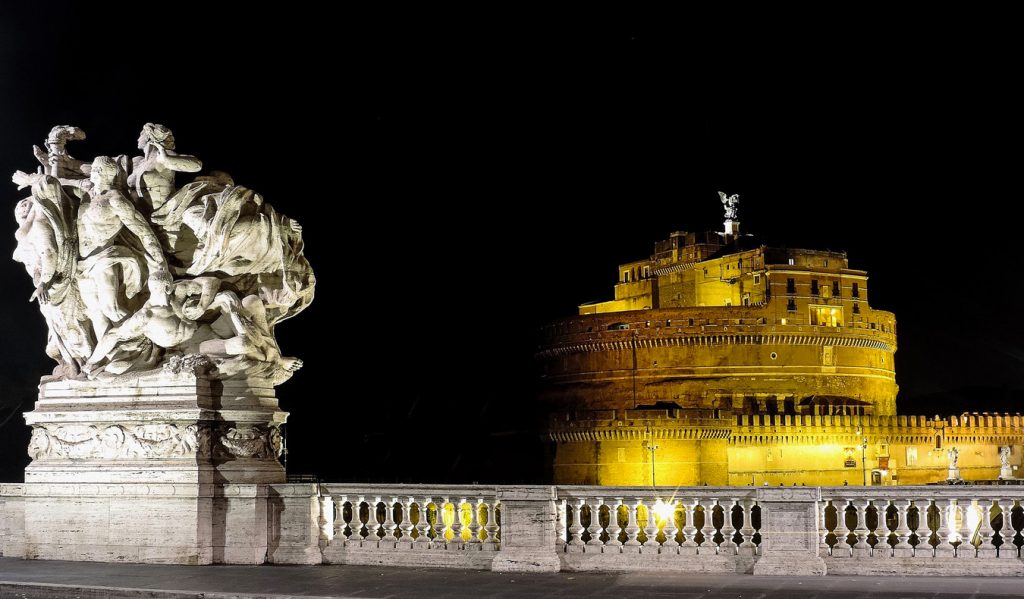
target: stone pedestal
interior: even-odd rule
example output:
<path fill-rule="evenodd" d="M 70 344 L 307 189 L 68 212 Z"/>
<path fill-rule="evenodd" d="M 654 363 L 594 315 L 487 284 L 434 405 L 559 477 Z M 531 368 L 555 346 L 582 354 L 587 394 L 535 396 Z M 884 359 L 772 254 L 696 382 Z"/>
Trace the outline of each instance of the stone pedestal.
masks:
<path fill-rule="evenodd" d="M 949 481 L 961 481 L 960 469 L 951 467 L 948 468 L 947 479 Z"/>
<path fill-rule="evenodd" d="M 819 539 L 817 510 L 820 499 L 820 489 L 808 487 L 790 488 L 786 487 L 774 488 L 768 487 L 757 489 L 757 499 L 762 511 L 762 531 L 765 531 L 761 558 L 755 563 L 753 573 L 757 575 L 826 575 L 826 562 L 818 554 Z"/>
<path fill-rule="evenodd" d="M 285 472 L 277 460 L 281 447 L 279 428 L 288 415 L 278 409 L 273 384 L 260 380 L 215 381 L 193 373 L 162 372 L 121 382 L 65 381 L 42 383 L 35 410 L 24 415 L 33 432 L 28 452 L 33 461 L 25 470 L 25 558 L 197 564 L 222 563 L 263 563 L 267 549 L 266 518 L 268 484 L 285 482 Z"/>
<path fill-rule="evenodd" d="M 497 498 L 501 505 L 501 549 L 494 558 L 491 565 L 492 571 L 513 572 L 558 572 L 561 566 L 555 547 L 556 533 L 555 526 L 557 518 L 555 505 L 556 489 L 548 486 L 501 488 L 497 490 Z"/>
<path fill-rule="evenodd" d="M 1012 480 L 1015 478 L 1012 466 L 1008 465 L 1006 466 L 1002 466 L 1000 469 L 999 480 Z"/>

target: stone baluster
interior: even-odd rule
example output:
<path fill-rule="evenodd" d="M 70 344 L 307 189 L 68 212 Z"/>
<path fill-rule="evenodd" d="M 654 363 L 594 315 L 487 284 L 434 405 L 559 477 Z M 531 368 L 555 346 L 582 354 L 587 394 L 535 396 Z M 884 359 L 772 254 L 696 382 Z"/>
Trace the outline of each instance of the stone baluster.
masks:
<path fill-rule="evenodd" d="M 734 509 L 738 502 L 736 498 L 726 500 L 725 504 L 719 503 L 723 510 L 723 524 L 721 530 L 723 541 L 719 548 L 720 553 L 726 555 L 737 555 L 738 551 L 738 546 L 735 541 L 734 537 L 739 531 L 741 525 L 736 525 L 733 517 Z"/>
<path fill-rule="evenodd" d="M 594 501 L 589 504 L 589 508 L 590 520 L 587 528 L 590 538 L 587 542 L 588 546 L 601 547 L 604 543 L 601 539 L 603 528 L 600 523 L 601 507 L 603 504 L 603 498 L 597 497 Z"/>
<path fill-rule="evenodd" d="M 998 552 L 1000 558 L 1018 558 L 1018 547 L 1013 543 L 1016 530 L 1012 527 L 1011 518 L 1012 511 L 1014 507 L 1014 500 L 1010 499 L 1001 499 L 998 501 L 1002 516 L 1002 527 L 1000 531 L 1000 535 L 1002 542 Z"/>
<path fill-rule="evenodd" d="M 378 512 L 381 501 L 381 497 L 373 497 L 372 502 L 367 500 L 368 510 L 368 515 L 366 524 L 367 536 L 365 540 L 375 546 L 380 540 L 378 532 L 381 526 L 378 517 Z"/>
<path fill-rule="evenodd" d="M 321 495 L 319 498 L 319 514 L 318 523 L 320 531 L 319 535 L 320 539 L 320 546 L 325 547 L 330 544 L 334 537 L 335 527 L 335 511 L 333 499 L 330 495 Z"/>
<path fill-rule="evenodd" d="M 446 497 L 435 497 L 435 504 L 437 509 L 434 527 L 435 536 L 433 540 L 434 546 L 440 548 L 446 547 L 447 542 L 446 533 L 448 527 L 444 520 L 448 498 Z"/>
<path fill-rule="evenodd" d="M 666 504 L 670 509 L 666 511 L 668 515 L 665 521 L 663 529 L 663 533 L 665 537 L 665 541 L 662 546 L 662 551 L 670 553 L 678 553 L 679 542 L 676 539 L 676 534 L 678 530 L 675 519 L 676 509 L 676 502 L 673 498 L 671 502 Z"/>
<path fill-rule="evenodd" d="M 954 547 L 951 543 L 955 540 L 955 533 L 951 532 L 951 524 L 955 525 L 955 515 L 951 520 L 950 513 L 952 505 L 951 501 L 943 499 L 935 499 L 935 505 L 938 510 L 939 517 L 938 528 L 936 532 L 937 540 L 937 544 L 935 548 L 935 557 L 949 558 L 954 556 Z"/>
<path fill-rule="evenodd" d="M 605 545 L 604 552 L 609 552 L 608 546 L 612 548 L 611 552 L 621 551 L 622 542 L 620 541 L 619 536 L 622 530 L 619 524 L 619 509 L 623 504 L 623 498 L 615 498 L 615 504 L 609 506 L 609 523 L 607 529 L 608 539 Z"/>
<path fill-rule="evenodd" d="M 347 496 L 341 495 L 340 500 L 334 503 L 334 518 L 333 522 L 334 530 L 334 540 L 345 542 L 347 538 L 345 534 L 346 522 L 343 517 L 344 505 L 348 500 Z"/>
<path fill-rule="evenodd" d="M 637 538 L 640 531 L 637 521 L 637 511 L 640 501 L 638 498 L 626 503 L 628 515 L 628 523 L 625 531 L 627 536 L 627 540 L 624 545 L 624 551 L 637 553 L 641 544 Z"/>
<path fill-rule="evenodd" d="M 856 538 L 856 542 L 852 549 L 852 555 L 857 558 L 865 558 L 870 556 L 871 552 L 871 548 L 867 541 L 870 533 L 867 523 L 867 509 L 871 501 L 870 499 L 858 499 L 853 502 L 856 512 L 856 516 L 857 520 L 853 532 Z"/>
<path fill-rule="evenodd" d="M 582 539 L 582 533 L 585 529 L 582 523 L 582 516 L 583 508 L 586 504 L 586 498 L 580 498 L 577 505 L 573 511 L 573 519 L 572 524 L 569 529 L 570 540 L 568 544 L 568 551 L 574 553 L 579 552 L 583 552 L 583 548 L 586 544 Z"/>
<path fill-rule="evenodd" d="M 828 543 L 828 537 L 830 533 L 827 524 L 828 520 L 827 517 L 828 507 L 832 500 L 823 499 L 820 503 L 820 507 L 818 514 L 820 517 L 821 544 L 819 548 L 819 555 L 826 558 L 832 554 L 832 547 Z"/>
<path fill-rule="evenodd" d="M 473 549 L 479 549 L 479 546 L 482 542 L 480 536 L 481 525 L 479 518 L 479 514 L 484 498 L 478 497 L 475 504 L 471 504 L 471 517 L 469 525 L 470 537 L 468 544 L 474 545 Z"/>
<path fill-rule="evenodd" d="M 717 553 L 717 546 L 714 540 L 716 530 L 713 523 L 714 507 L 718 503 L 718 498 L 710 498 L 704 504 L 704 524 L 701 531 L 705 541 L 700 545 L 699 553 L 706 555 L 712 555 Z"/>
<path fill-rule="evenodd" d="M 430 496 L 424 496 L 418 505 L 418 520 L 416 525 L 416 529 L 418 534 L 416 541 L 417 545 L 425 548 L 430 541 L 428 534 L 431 528 L 429 522 L 429 504 L 431 500 Z"/>
<path fill-rule="evenodd" d="M 398 540 L 398 536 L 396 532 L 398 525 L 393 518 L 395 506 L 400 501 L 398 497 L 391 497 L 390 501 L 385 503 L 386 508 L 385 521 L 383 525 L 385 533 L 381 541 L 381 546 L 394 548 Z"/>
<path fill-rule="evenodd" d="M 464 525 L 462 520 L 464 513 L 463 506 L 466 502 L 466 498 L 457 498 L 453 503 L 453 511 L 454 517 L 450 528 L 452 533 L 452 538 L 448 545 L 448 549 L 460 549 L 464 547 L 463 531 Z"/>
<path fill-rule="evenodd" d="M 879 502 L 874 502 L 878 521 L 878 527 L 876 531 L 877 542 L 872 551 L 872 556 L 878 558 L 890 558 L 893 554 L 892 545 L 890 545 L 890 537 L 893 531 L 889 528 L 887 523 L 890 504 L 890 500 L 882 500 Z"/>
<path fill-rule="evenodd" d="M 698 545 L 696 541 L 696 535 L 698 531 L 695 525 L 695 519 L 700 500 L 694 499 L 692 504 L 683 504 L 685 515 L 685 522 L 683 531 L 685 538 L 680 547 L 680 553 L 686 555 L 696 555 L 698 552 Z"/>
<path fill-rule="evenodd" d="M 852 556 L 852 549 L 849 543 L 849 535 L 854 531 L 856 526 L 852 528 L 847 525 L 847 511 L 853 500 L 843 499 L 841 500 L 833 500 L 833 505 L 836 509 L 836 525 L 834 532 L 836 542 L 832 549 L 832 558 L 846 558 Z"/>
<path fill-rule="evenodd" d="M 362 524 L 360 515 L 361 509 L 361 505 L 364 500 L 364 496 L 361 495 L 352 497 L 351 504 L 351 517 L 349 523 L 350 533 L 346 544 L 354 546 L 361 546 L 362 540 Z"/>
<path fill-rule="evenodd" d="M 556 536 L 555 543 L 557 551 L 562 551 L 566 546 L 568 541 L 567 532 L 568 525 L 567 522 L 567 500 L 561 499 L 556 502 Z"/>
<path fill-rule="evenodd" d="M 931 558 L 933 555 L 933 549 L 930 543 L 932 532 L 928 524 L 928 514 L 930 507 L 930 500 L 926 499 L 921 499 L 914 502 L 918 510 L 918 525 L 916 530 L 917 540 L 917 544 L 915 547 L 915 557 L 920 557 Z"/>
<path fill-rule="evenodd" d="M 411 517 L 411 507 L 414 501 L 414 497 L 407 496 L 402 503 L 402 520 L 399 526 L 401 533 L 399 540 L 399 546 L 406 548 L 411 547 L 414 541 L 411 533 L 414 527 Z"/>
<path fill-rule="evenodd" d="M 745 499 L 742 501 L 743 511 L 743 522 L 741 532 L 743 539 L 738 548 L 738 554 L 745 556 L 752 556 L 756 554 L 757 547 L 753 540 L 754 532 L 752 516 L 752 511 L 755 504 L 755 499 Z"/>
<path fill-rule="evenodd" d="M 912 505 L 912 501 L 908 499 L 900 501 L 893 501 L 898 510 L 898 527 L 896 531 L 898 542 L 894 547 L 893 557 L 912 557 L 913 553 L 913 547 L 908 543 L 911 533 L 907 522 L 908 511 Z"/>
<path fill-rule="evenodd" d="M 993 558 L 997 556 L 996 548 L 992 543 L 995 532 L 991 522 L 992 516 L 991 511 L 994 511 L 994 502 L 989 499 L 979 499 L 980 515 L 980 521 L 981 543 L 978 549 L 977 556 L 980 558 Z"/>
<path fill-rule="evenodd" d="M 498 530 L 497 515 L 497 502 L 496 498 L 492 498 L 491 503 L 486 506 L 486 512 L 487 522 L 484 528 L 486 535 L 483 541 L 484 549 L 496 549 L 498 541 L 497 534 Z"/>
<path fill-rule="evenodd" d="M 974 510 L 973 501 L 959 498 L 956 500 L 961 512 L 960 543 L 957 549 L 957 558 L 976 558 L 976 549 L 973 543 L 973 538 L 974 530 L 970 523 L 971 517 L 970 513 Z"/>
<path fill-rule="evenodd" d="M 648 549 L 644 550 L 649 553 L 657 553 L 657 548 L 661 546 L 657 539 L 659 528 L 654 510 L 656 503 L 654 500 L 644 505 L 647 517 L 644 531 L 647 538 L 643 545 Z"/>

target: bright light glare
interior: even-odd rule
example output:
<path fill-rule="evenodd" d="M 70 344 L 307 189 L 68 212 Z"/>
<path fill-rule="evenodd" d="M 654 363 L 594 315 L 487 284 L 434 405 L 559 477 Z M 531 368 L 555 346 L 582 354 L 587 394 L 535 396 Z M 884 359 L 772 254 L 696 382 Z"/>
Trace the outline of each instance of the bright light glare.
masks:
<path fill-rule="evenodd" d="M 675 503 L 665 503 L 660 499 L 658 499 L 652 508 L 653 511 L 659 520 L 666 522 L 673 517 L 675 510 Z"/>

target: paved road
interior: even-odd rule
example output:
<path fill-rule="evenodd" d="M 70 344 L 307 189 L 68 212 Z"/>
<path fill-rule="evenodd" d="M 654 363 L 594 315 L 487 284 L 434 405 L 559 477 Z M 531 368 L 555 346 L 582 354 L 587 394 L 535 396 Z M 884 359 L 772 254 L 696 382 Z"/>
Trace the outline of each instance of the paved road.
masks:
<path fill-rule="evenodd" d="M 895 598 L 996 598 L 1024 596 L 1024 578 L 993 578 L 769 577 L 652 573 L 615 573 L 507 574 L 471 571 L 353 566 L 181 566 L 20 560 L 0 557 L 0 599 L 19 597 L 71 597 L 115 599 L 132 597 L 224 599 L 246 597 L 349 597 L 372 598 L 397 597 L 437 598 L 448 597 L 562 597 L 724 598 L 851 599 L 864 597 Z"/>

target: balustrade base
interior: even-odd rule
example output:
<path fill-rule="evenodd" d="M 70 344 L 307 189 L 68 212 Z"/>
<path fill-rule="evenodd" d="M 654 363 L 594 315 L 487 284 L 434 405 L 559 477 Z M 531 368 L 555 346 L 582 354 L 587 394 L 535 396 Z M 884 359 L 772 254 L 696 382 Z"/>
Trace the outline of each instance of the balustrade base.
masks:
<path fill-rule="evenodd" d="M 829 575 L 849 576 L 1024 576 L 1024 562 L 1017 560 L 936 558 L 926 559 L 912 558 L 897 558 L 862 560 L 829 560 L 827 564 Z"/>
<path fill-rule="evenodd" d="M 763 557 L 756 561 L 753 568 L 753 574 L 760 576 L 823 576 L 827 573 L 830 573 L 825 560 L 819 557 L 796 554 L 785 555 L 788 553 L 772 550 L 771 554 Z M 840 559 L 835 562 L 851 562 L 855 560 L 844 560 Z M 834 561 L 827 562 L 831 565 Z"/>
<path fill-rule="evenodd" d="M 558 572 L 561 568 L 560 556 L 553 551 L 547 551 L 539 548 L 525 547 L 515 548 L 505 547 L 494 557 L 491 563 L 491 570 L 501 572 Z"/>
<path fill-rule="evenodd" d="M 672 552 L 632 554 L 616 553 L 600 553 L 573 554 L 563 553 L 558 556 L 560 561 L 562 571 L 648 571 L 652 570 L 677 571 L 692 573 L 733 573 L 752 574 L 756 558 L 731 555 L 717 555 L 710 552 L 700 556 L 694 555 L 690 556 Z"/>

